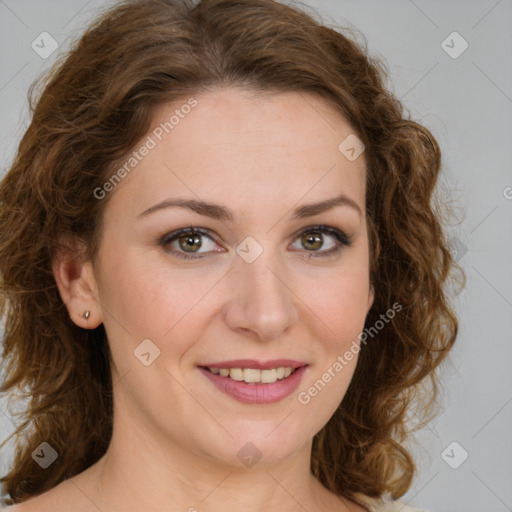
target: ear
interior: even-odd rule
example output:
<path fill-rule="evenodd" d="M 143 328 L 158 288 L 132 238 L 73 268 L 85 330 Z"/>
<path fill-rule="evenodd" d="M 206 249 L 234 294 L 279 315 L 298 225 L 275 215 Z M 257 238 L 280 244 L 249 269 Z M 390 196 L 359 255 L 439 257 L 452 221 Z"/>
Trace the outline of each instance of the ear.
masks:
<path fill-rule="evenodd" d="M 87 329 L 94 329 L 103 322 L 98 300 L 98 292 L 92 264 L 85 256 L 85 247 L 81 244 L 69 242 L 61 245 L 62 249 L 55 254 L 52 265 L 53 274 L 62 299 L 73 322 L 80 327 Z"/>
<path fill-rule="evenodd" d="M 369 312 L 373 304 L 375 296 L 373 283 L 372 285 L 371 283 L 370 286 L 368 299 L 367 310 L 367 315 Z"/>
<path fill-rule="evenodd" d="M 375 291 L 374 284 L 370 282 L 369 294 L 368 298 L 367 313 L 368 314 L 373 304 L 375 297 Z M 380 242 L 378 238 L 377 237 L 376 252 L 375 261 L 377 261 L 381 250 Z"/>

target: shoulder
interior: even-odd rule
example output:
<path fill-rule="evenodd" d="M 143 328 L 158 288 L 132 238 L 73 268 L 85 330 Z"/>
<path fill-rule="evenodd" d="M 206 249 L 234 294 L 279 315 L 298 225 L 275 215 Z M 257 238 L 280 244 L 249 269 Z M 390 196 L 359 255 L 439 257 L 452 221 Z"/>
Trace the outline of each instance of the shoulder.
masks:
<path fill-rule="evenodd" d="M 75 512 L 86 512 L 88 509 L 84 506 L 83 499 L 78 495 L 76 487 L 71 485 L 68 481 L 64 481 L 55 487 L 40 494 L 32 497 L 20 503 L 8 507 L 4 509 L 0 509 L 0 512 L 67 512 L 72 509 Z"/>
<path fill-rule="evenodd" d="M 0 508 L 0 512 L 59 512 L 63 509 L 50 504 L 47 500 L 34 497 L 24 502 L 4 508 Z"/>
<path fill-rule="evenodd" d="M 6 507 L 4 507 L 0 508 L 1 512 L 5 511 L 6 512 L 30 512 L 35 510 L 35 508 L 33 507 L 28 507 L 26 502 L 24 503 L 18 504 Z"/>
<path fill-rule="evenodd" d="M 41 507 L 45 505 L 37 498 L 32 498 L 24 502 L 17 504 L 4 508 L 0 508 L 0 512 L 37 512 L 37 511 L 41 512 L 47 509 Z"/>
<path fill-rule="evenodd" d="M 380 498 L 372 498 L 361 494 L 357 494 L 354 498 L 355 501 L 364 506 L 367 507 L 369 512 L 429 512 L 429 511 L 409 506 L 401 502 L 395 501 L 386 501 Z"/>

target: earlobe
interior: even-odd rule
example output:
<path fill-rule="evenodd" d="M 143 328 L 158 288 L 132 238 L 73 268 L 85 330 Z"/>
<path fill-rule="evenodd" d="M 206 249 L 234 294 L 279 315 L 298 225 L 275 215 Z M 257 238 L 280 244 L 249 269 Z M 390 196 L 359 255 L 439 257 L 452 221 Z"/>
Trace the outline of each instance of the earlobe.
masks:
<path fill-rule="evenodd" d="M 367 315 L 369 312 L 373 304 L 375 296 L 375 292 L 373 284 L 370 285 L 368 304 L 367 311 Z"/>
<path fill-rule="evenodd" d="M 372 307 L 374 302 L 375 296 L 375 288 L 373 284 L 370 284 L 369 295 L 367 311 L 367 315 L 368 314 Z M 375 257 L 374 261 L 376 265 L 381 251 L 381 247 L 379 238 L 377 236 L 376 238 Z"/>
<path fill-rule="evenodd" d="M 83 260 L 83 253 L 70 249 L 58 253 L 55 257 L 53 263 L 53 274 L 61 297 L 67 308 L 70 317 L 73 322 L 80 327 L 87 329 L 91 329 L 95 328 L 102 323 L 101 312 L 98 306 L 97 293 L 97 287 L 91 262 Z"/>

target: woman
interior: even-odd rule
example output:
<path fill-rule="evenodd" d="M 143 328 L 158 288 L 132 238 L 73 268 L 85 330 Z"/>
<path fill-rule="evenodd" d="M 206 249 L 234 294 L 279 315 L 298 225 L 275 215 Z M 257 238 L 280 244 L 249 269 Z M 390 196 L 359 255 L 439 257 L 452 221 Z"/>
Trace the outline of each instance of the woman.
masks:
<path fill-rule="evenodd" d="M 368 511 L 413 510 L 395 501 L 409 489 L 416 467 L 405 447 L 407 413 L 419 402 L 427 413 L 435 397 L 435 371 L 457 338 L 457 321 L 445 295 L 453 263 L 432 196 L 440 166 L 439 148 L 429 131 L 404 117 L 400 104 L 383 86 L 383 71 L 353 41 L 297 10 L 271 0 L 204 0 L 199 3 L 159 0 L 135 0 L 119 4 L 99 18 L 46 80 L 14 162 L 0 186 L 2 309 L 6 319 L 4 391 L 29 397 L 13 467 L 2 480 L 13 511 L 173 510 L 212 511 L 243 507 L 245 511 Z"/>

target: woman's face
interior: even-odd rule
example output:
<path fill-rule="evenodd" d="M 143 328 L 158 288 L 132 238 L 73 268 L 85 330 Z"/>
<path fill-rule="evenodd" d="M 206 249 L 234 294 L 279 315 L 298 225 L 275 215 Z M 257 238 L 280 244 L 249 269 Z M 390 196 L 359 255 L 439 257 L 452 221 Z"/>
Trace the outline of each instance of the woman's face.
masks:
<path fill-rule="evenodd" d="M 335 411 L 346 392 L 356 364 L 360 333 L 373 299 L 369 283 L 369 251 L 365 213 L 365 155 L 358 156 L 351 129 L 344 119 L 319 98 L 305 94 L 289 93 L 257 98 L 239 89 L 232 88 L 200 95 L 160 109 L 149 132 L 136 147 L 124 179 L 113 189 L 104 213 L 102 240 L 94 267 L 94 293 L 112 351 L 116 426 L 127 436 L 141 436 L 148 445 L 168 443 L 198 456 L 226 464 L 249 465 L 247 456 L 262 463 L 283 460 L 304 449 Z M 289 367 L 302 367 L 287 377 Z M 264 383 L 247 383 L 242 378 Z"/>

